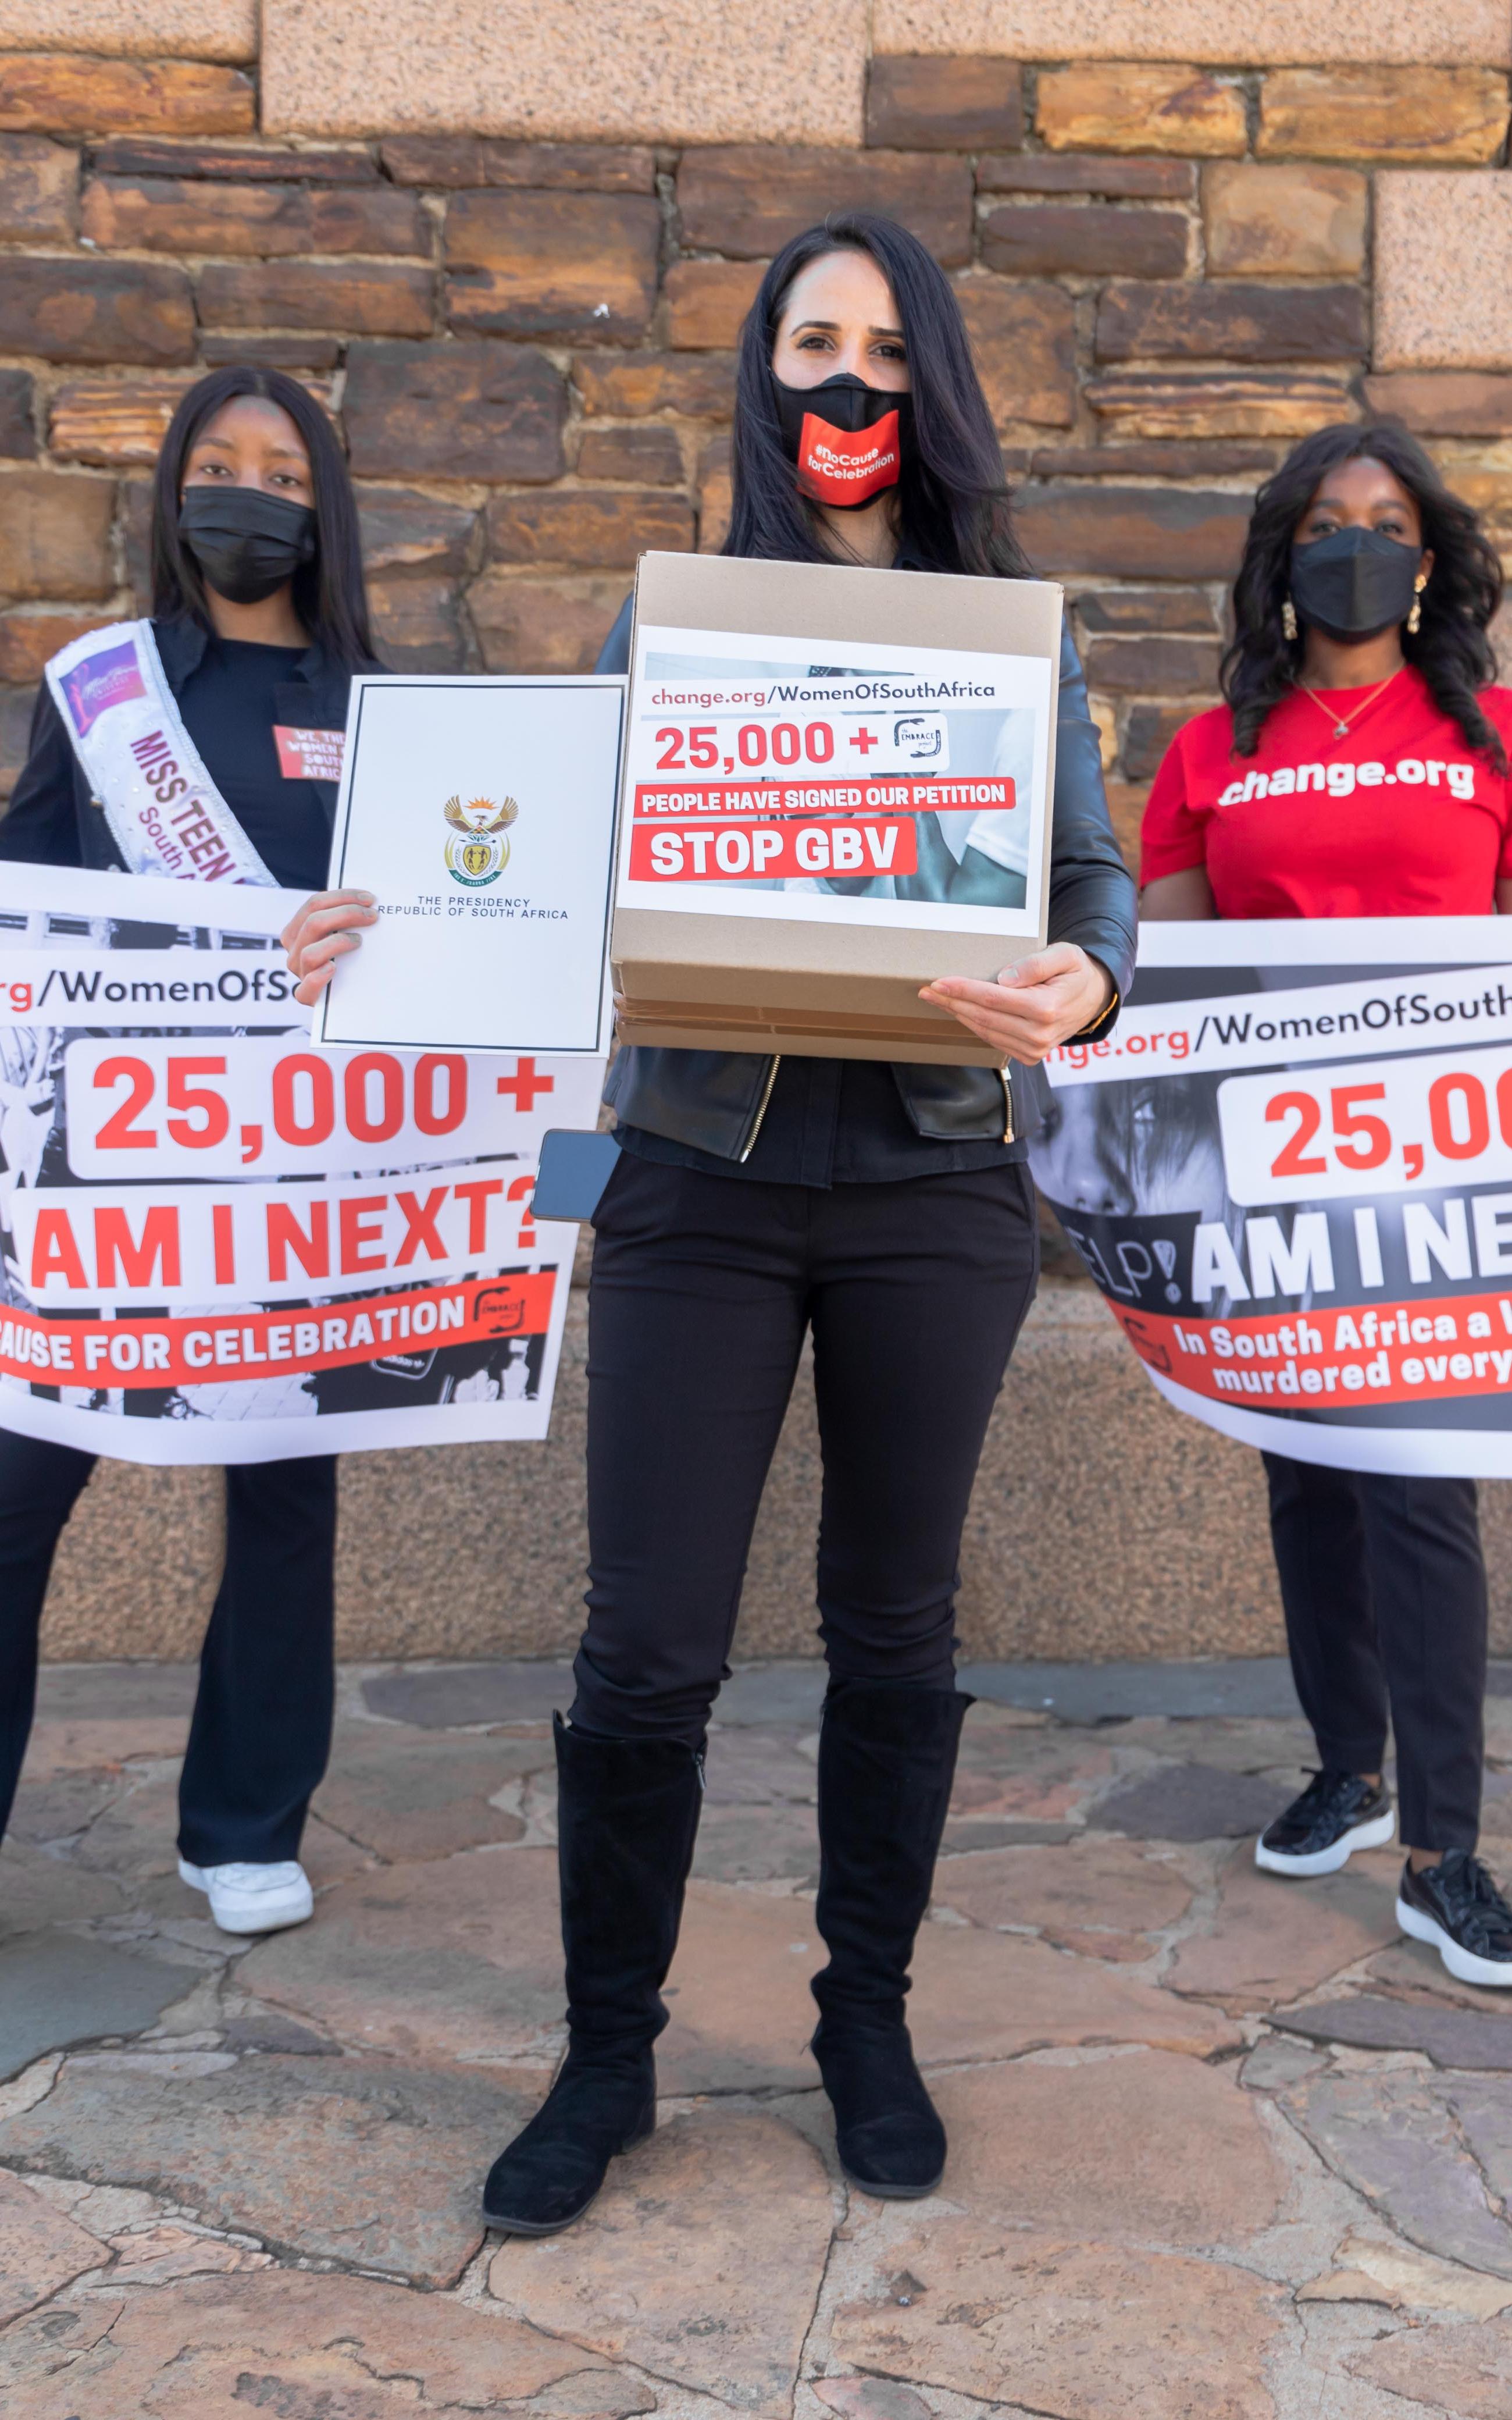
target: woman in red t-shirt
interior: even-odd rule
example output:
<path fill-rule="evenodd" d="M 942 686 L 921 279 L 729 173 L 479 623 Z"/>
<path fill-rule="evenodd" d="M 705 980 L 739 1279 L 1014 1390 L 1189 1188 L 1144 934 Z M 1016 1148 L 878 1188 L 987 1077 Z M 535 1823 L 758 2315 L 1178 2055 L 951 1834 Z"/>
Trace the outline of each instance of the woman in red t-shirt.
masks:
<path fill-rule="evenodd" d="M 1491 686 L 1495 663 L 1486 633 L 1501 597 L 1501 569 L 1470 508 L 1445 489 L 1428 456 L 1396 425 L 1325 427 L 1299 444 L 1258 494 L 1233 597 L 1236 637 L 1222 665 L 1226 705 L 1196 717 L 1174 737 L 1152 788 L 1142 829 L 1142 916 L 1165 919 L 1440 915 L 1512 912 L 1512 690 Z M 1336 1470 L 1266 1452 L 1272 1528 L 1298 1696 L 1315 1733 L 1321 1770 L 1257 1843 L 1257 1863 L 1280 1875 L 1337 1871 L 1354 1850 L 1389 1841 L 1396 1820 L 1381 1771 L 1390 1712 L 1407 1856 L 1396 1918 L 1463 1980 L 1512 1986 L 1512 1910 L 1477 1857 L 1487 1652 L 1487 1589 L 1473 1481 Z"/>

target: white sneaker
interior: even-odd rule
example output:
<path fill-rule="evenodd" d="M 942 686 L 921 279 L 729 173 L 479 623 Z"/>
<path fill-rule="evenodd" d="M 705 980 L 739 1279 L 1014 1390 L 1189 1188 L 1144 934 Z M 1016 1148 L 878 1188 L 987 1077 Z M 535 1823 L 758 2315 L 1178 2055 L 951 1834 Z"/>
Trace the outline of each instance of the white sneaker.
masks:
<path fill-rule="evenodd" d="M 208 1895 L 212 1919 L 222 1931 L 235 1934 L 258 1934 L 303 1923 L 314 1915 L 313 1888 L 301 1865 L 295 1861 L 266 1863 L 228 1863 L 202 1869 L 179 1857 L 178 1876 L 188 1886 Z"/>

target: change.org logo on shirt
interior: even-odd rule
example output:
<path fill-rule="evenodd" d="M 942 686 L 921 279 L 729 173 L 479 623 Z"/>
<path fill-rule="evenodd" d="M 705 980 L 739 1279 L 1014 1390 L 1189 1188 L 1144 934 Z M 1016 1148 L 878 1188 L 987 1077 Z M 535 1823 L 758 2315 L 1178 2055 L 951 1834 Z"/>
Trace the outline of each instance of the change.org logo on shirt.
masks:
<path fill-rule="evenodd" d="M 1492 684 L 1475 696 L 1489 731 L 1487 749 L 1475 749 L 1457 721 L 1437 704 L 1421 671 L 1407 664 L 1381 691 L 1290 691 L 1265 717 L 1252 754 L 1238 753 L 1233 714 L 1227 706 L 1196 716 L 1175 736 L 1152 784 L 1141 833 L 1141 876 L 1145 884 L 1193 867 L 1205 868 L 1218 915 L 1230 918 L 1489 914 L 1500 881 L 1512 878 L 1512 787 L 1500 751 L 1512 748 L 1512 691 Z"/>
<path fill-rule="evenodd" d="M 1234 806 L 1257 798 L 1289 796 L 1314 790 L 1338 798 L 1350 796 L 1357 788 L 1411 786 L 1446 789 L 1454 798 L 1467 802 L 1474 799 L 1475 767 L 1469 758 L 1451 760 L 1402 757 L 1390 767 L 1380 761 L 1309 763 L 1275 768 L 1268 772 L 1252 769 L 1222 790 L 1218 801 L 1221 806 Z"/>

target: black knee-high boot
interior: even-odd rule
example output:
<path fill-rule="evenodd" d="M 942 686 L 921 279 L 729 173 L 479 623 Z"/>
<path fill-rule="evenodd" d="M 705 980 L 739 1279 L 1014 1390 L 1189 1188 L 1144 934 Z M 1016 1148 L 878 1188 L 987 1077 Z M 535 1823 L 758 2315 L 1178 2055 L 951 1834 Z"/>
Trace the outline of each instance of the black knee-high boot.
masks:
<path fill-rule="evenodd" d="M 944 2173 L 946 2133 L 915 2063 L 903 2009 L 916 1933 L 928 1907 L 934 1867 L 949 1801 L 962 1722 L 970 1699 L 953 1691 L 844 1681 L 832 1684 L 824 1711 L 817 1766 L 821 1865 L 815 1920 L 831 1958 L 811 1985 L 822 2014 L 811 2046 L 835 2113 L 839 2156 L 846 2177 L 868 2193 L 886 2197 L 914 2197 L 932 2192 Z"/>
<path fill-rule="evenodd" d="M 544 2236 L 568 2226 L 585 2211 L 603 2183 L 609 2159 L 648 2136 L 656 2123 L 655 2040 L 669 2020 L 660 1992 L 675 1948 L 702 1795 L 701 1759 L 686 1743 L 660 1740 L 613 1741 L 575 1730 L 557 1718 L 561 1895 L 568 2002 L 569 2049 L 547 2102 L 490 2169 L 484 2195 L 485 2222 L 506 2232 Z"/>

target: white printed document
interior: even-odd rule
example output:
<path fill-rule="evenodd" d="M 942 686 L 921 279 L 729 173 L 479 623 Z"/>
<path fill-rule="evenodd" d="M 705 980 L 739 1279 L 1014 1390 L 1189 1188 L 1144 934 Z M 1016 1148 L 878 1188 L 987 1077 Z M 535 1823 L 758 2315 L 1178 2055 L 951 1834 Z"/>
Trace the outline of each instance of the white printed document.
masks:
<path fill-rule="evenodd" d="M 608 951 L 625 682 L 616 676 L 529 677 L 436 675 L 360 675 L 353 680 L 330 879 L 332 888 L 362 887 L 376 894 L 381 920 L 341 962 L 316 1012 L 312 1037 L 323 1047 L 438 1048 L 599 1056 L 608 1050 L 612 1022 Z"/>

